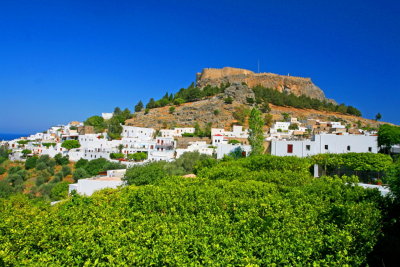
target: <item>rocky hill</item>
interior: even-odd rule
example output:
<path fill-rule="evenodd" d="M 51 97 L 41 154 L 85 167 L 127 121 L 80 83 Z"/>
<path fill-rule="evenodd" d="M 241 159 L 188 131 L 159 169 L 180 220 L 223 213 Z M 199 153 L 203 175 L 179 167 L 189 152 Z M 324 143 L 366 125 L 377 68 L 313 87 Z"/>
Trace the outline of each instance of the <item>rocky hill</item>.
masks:
<path fill-rule="evenodd" d="M 179 106 L 175 106 L 175 111 L 171 114 L 169 111 L 170 106 L 150 109 L 147 115 L 144 111 L 135 113 L 133 118 L 126 121 L 126 125 L 156 128 L 157 129 L 179 127 L 193 127 L 196 122 L 203 126 L 207 123 L 211 123 L 213 127 L 230 129 L 231 125 L 238 122 L 233 115 L 239 108 L 252 108 L 247 104 L 245 104 L 241 97 L 234 100 L 232 104 L 225 104 L 224 99 L 225 95 L 219 95 L 210 98 L 195 102 L 185 103 Z M 337 119 L 342 121 L 343 125 L 350 124 L 356 127 L 358 120 L 364 126 L 376 127 L 384 123 L 355 116 L 347 115 L 336 112 L 320 111 L 312 109 L 301 109 L 290 107 L 278 106 L 270 104 L 271 110 L 270 114 L 273 116 L 273 120 L 283 120 L 283 113 L 287 113 L 294 117 L 302 119 L 319 119 L 325 121 Z M 240 94 L 236 86 L 232 86 L 225 94 Z"/>
<path fill-rule="evenodd" d="M 281 92 L 285 91 L 299 96 L 304 95 L 320 100 L 327 100 L 322 90 L 312 83 L 311 79 L 305 78 L 285 76 L 269 73 L 255 73 L 249 70 L 225 67 L 221 69 L 205 69 L 200 73 L 197 74 L 196 87 L 204 88 L 208 85 L 213 86 L 225 85 L 223 92 L 198 101 L 185 103 L 178 105 L 174 105 L 175 110 L 170 111 L 173 101 L 161 107 L 150 108 L 147 112 L 143 110 L 134 114 L 132 118 L 126 121 L 126 125 L 149 127 L 159 129 L 163 128 L 184 127 L 192 127 L 197 121 L 201 126 L 211 122 L 212 127 L 225 128 L 230 128 L 231 124 L 238 123 L 236 115 L 239 109 L 249 109 L 257 104 L 249 104 L 249 99 L 255 99 L 255 93 L 251 87 L 259 85 L 267 88 L 271 88 Z M 289 106 L 270 104 L 272 119 L 278 121 L 283 119 L 282 113 L 287 113 L 291 116 L 301 119 L 319 119 L 325 121 L 340 121 L 345 125 L 350 124 L 354 126 L 359 125 L 376 128 L 381 122 L 365 119 L 357 116 L 349 115 L 345 112 L 338 112 L 324 111 L 332 109 L 322 109 L 318 110 L 305 108 L 297 108 Z M 227 104 L 226 98 L 232 99 L 232 103 Z M 329 101 L 334 104 L 333 100 Z"/>
<path fill-rule="evenodd" d="M 258 85 L 268 88 L 272 88 L 282 92 L 292 93 L 298 96 L 300 95 L 304 95 L 321 100 L 326 100 L 333 101 L 326 98 L 324 92 L 312 82 L 310 78 L 306 78 L 280 75 L 271 73 L 257 73 L 244 69 L 225 67 L 221 69 L 211 68 L 205 68 L 201 73 L 197 73 L 196 80 L 196 85 L 201 88 L 207 85 L 218 86 L 222 83 L 239 84 L 246 83 L 251 88 Z"/>

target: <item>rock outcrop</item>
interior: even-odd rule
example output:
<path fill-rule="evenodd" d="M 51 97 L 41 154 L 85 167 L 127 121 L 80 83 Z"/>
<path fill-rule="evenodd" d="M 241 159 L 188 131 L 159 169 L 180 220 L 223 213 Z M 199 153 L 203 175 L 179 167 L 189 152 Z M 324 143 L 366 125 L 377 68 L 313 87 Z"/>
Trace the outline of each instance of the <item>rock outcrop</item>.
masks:
<path fill-rule="evenodd" d="M 296 95 L 305 95 L 316 99 L 333 101 L 326 98 L 324 92 L 312 82 L 310 78 L 306 78 L 280 75 L 271 73 L 255 73 L 251 71 L 243 69 L 227 67 L 221 69 L 209 68 L 203 69 L 202 73 L 197 73 L 196 81 L 196 85 L 201 88 L 207 85 L 218 86 L 222 83 L 239 84 L 246 83 L 248 87 L 252 88 L 258 85 L 261 85 L 267 88 L 272 88 L 282 92 L 292 93 Z"/>

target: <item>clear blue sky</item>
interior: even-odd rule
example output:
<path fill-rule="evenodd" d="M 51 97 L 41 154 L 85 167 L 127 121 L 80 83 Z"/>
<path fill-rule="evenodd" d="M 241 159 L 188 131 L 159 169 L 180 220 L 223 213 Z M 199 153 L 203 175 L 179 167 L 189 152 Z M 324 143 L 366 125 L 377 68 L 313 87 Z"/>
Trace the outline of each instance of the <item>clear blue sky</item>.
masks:
<path fill-rule="evenodd" d="M 220 67 L 229 66 L 257 70 L 257 59 L 261 62 L 260 71 L 309 77 L 331 98 L 359 108 L 365 117 L 372 118 L 379 112 L 383 115 L 383 120 L 400 124 L 399 108 L 400 92 L 399 80 L 400 66 L 400 5 L 398 1 L 285 1 L 231 1 L 155 1 L 101 0 L 89 1 L 67 0 L 37 1 L 0 0 L 0 133 L 25 133 L 46 130 L 49 126 L 74 120 L 83 120 L 89 116 L 112 111 L 115 106 L 131 108 L 141 99 L 147 102 L 150 97 L 160 98 L 166 91 L 175 92 L 181 87 L 185 87 L 195 80 L 195 73 L 206 67 Z"/>

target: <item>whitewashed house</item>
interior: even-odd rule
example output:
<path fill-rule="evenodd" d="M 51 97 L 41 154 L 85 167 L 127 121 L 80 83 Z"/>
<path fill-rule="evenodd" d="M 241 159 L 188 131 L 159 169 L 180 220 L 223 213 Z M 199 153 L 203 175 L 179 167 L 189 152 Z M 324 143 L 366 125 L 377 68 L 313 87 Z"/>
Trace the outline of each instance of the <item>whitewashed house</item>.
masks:
<path fill-rule="evenodd" d="M 156 131 L 152 128 L 148 128 L 131 126 L 122 125 L 123 129 L 122 134 L 121 134 L 123 138 L 134 138 L 142 140 L 149 140 L 153 139 L 155 132 Z"/>
<path fill-rule="evenodd" d="M 77 183 L 69 185 L 69 193 L 72 193 L 72 191 L 76 191 L 78 194 L 82 195 L 91 196 L 95 192 L 107 188 L 116 188 L 120 186 L 124 185 L 124 180 L 123 182 L 121 178 L 125 175 L 126 169 L 120 170 L 111 170 L 107 171 L 107 176 L 100 176 L 84 179 L 80 179 Z"/>
<path fill-rule="evenodd" d="M 186 152 L 198 152 L 202 154 L 210 155 L 210 156 L 214 154 L 215 150 L 215 148 L 209 144 L 208 144 L 204 141 L 197 141 L 193 142 L 190 142 L 190 144 L 187 148 L 183 149 L 176 149 L 176 158 L 178 158 L 183 154 Z"/>
<path fill-rule="evenodd" d="M 229 154 L 234 152 L 236 149 L 240 148 L 242 152 L 242 155 L 245 157 L 249 155 L 251 151 L 251 146 L 249 145 L 230 144 L 218 144 L 217 147 L 216 151 L 217 155 L 217 159 L 222 159 L 225 155 L 229 155 Z"/>
<path fill-rule="evenodd" d="M 365 152 L 378 153 L 377 136 L 363 135 L 346 135 L 324 134 L 313 135 L 313 139 L 309 140 L 272 140 L 271 145 L 271 154 L 278 156 L 294 156 L 303 157 L 325 153 L 342 153 L 355 152 L 360 153 Z"/>

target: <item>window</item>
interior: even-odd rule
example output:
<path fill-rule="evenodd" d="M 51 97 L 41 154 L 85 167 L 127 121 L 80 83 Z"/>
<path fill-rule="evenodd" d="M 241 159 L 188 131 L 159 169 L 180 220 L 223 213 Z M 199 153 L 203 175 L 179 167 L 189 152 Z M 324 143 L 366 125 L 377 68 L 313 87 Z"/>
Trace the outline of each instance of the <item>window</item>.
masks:
<path fill-rule="evenodd" d="M 293 153 L 293 145 L 292 144 L 288 144 L 287 149 L 287 153 Z"/>
<path fill-rule="evenodd" d="M 325 145 L 325 150 L 328 150 L 329 146 L 328 148 L 328 145 Z"/>
<path fill-rule="evenodd" d="M 368 147 L 368 151 L 371 152 L 372 152 L 372 147 Z"/>
<path fill-rule="evenodd" d="M 351 147 L 349 146 L 347 146 L 347 151 L 350 151 L 351 149 Z"/>
<path fill-rule="evenodd" d="M 306 150 L 309 151 L 310 151 L 310 145 L 306 145 Z"/>

